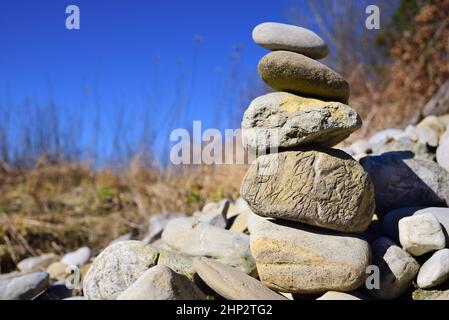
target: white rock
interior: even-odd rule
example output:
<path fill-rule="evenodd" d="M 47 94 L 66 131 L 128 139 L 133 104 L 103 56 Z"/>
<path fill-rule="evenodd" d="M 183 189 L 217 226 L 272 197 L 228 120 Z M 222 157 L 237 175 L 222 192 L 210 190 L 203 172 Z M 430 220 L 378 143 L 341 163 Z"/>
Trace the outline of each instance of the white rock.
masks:
<path fill-rule="evenodd" d="M 419 256 L 432 251 L 441 249 L 445 247 L 445 237 L 440 224 L 433 214 L 429 213 L 424 213 L 419 215 L 402 218 L 399 222 L 399 237 L 402 247 L 408 252 L 415 256 Z"/>
<path fill-rule="evenodd" d="M 66 254 L 61 258 L 61 262 L 69 266 L 73 265 L 78 267 L 82 266 L 88 262 L 90 258 L 91 254 L 91 250 L 87 247 L 83 247 L 75 251 Z"/>
<path fill-rule="evenodd" d="M 377 153 L 380 148 L 388 141 L 390 140 L 403 141 L 411 141 L 410 137 L 402 130 L 398 129 L 387 129 L 376 133 L 373 135 L 371 137 L 368 141 L 371 146 L 374 153 Z"/>
<path fill-rule="evenodd" d="M 417 283 L 420 288 L 425 289 L 434 287 L 443 283 L 449 279 L 449 249 L 444 249 L 436 252 L 424 263 L 419 272 L 417 280 Z"/>

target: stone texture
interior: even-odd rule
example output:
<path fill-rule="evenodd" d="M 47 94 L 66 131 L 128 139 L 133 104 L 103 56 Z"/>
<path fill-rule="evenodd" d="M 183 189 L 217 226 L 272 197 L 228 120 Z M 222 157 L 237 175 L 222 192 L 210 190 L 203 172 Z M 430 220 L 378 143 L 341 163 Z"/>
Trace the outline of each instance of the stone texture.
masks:
<path fill-rule="evenodd" d="M 406 291 L 410 287 L 418 272 L 420 267 L 416 260 L 406 252 L 399 247 L 391 240 L 385 237 L 381 237 L 373 242 L 371 246 L 373 254 L 373 260 L 372 264 L 378 266 L 380 271 L 380 289 L 369 289 L 369 294 L 376 298 L 389 300 L 397 298 Z"/>
<path fill-rule="evenodd" d="M 163 265 L 178 273 L 182 274 L 186 276 L 190 279 L 194 279 L 193 278 L 196 272 L 193 266 L 193 257 L 178 252 L 172 251 L 168 251 L 164 250 L 159 253 L 158 265 Z"/>
<path fill-rule="evenodd" d="M 408 252 L 415 256 L 419 256 L 432 251 L 441 249 L 445 247 L 445 237 L 439 222 L 431 213 L 424 213 L 419 215 L 402 218 L 399 222 L 399 237 L 402 247 Z"/>
<path fill-rule="evenodd" d="M 8 284 L 6 290 L 1 298 L 7 300 L 28 300 L 36 298 L 37 296 L 48 288 L 49 284 L 49 277 L 48 273 L 44 272 L 36 272 L 13 278 Z"/>
<path fill-rule="evenodd" d="M 143 272 L 156 264 L 158 257 L 158 251 L 140 241 L 131 241 L 119 242 L 109 246 L 98 255 L 92 264 L 83 282 L 83 286 L 84 294 L 91 300 L 105 299 L 106 300 L 114 300 L 117 296 L 138 279 Z"/>
<path fill-rule="evenodd" d="M 449 249 L 444 249 L 438 251 L 431 256 L 422 266 L 420 270 L 418 275 L 417 282 L 419 288 L 426 289 L 434 287 L 439 285 L 443 283 L 449 279 Z"/>
<path fill-rule="evenodd" d="M 414 154 L 410 152 L 391 152 L 376 156 L 366 157 L 360 160 L 361 164 L 368 173 L 374 185 L 376 204 L 376 213 L 383 215 L 395 209 L 407 207 L 430 206 L 446 206 L 449 202 L 449 173 L 432 161 L 420 158 L 414 158 Z"/>
<path fill-rule="evenodd" d="M 61 258 L 61 262 L 66 264 L 67 265 L 71 266 L 72 265 L 80 267 L 81 266 L 88 262 L 91 255 L 91 250 L 87 247 L 83 247 L 77 250 L 66 254 Z"/>
<path fill-rule="evenodd" d="M 430 116 L 426 117 L 421 121 L 417 124 L 417 127 L 427 127 L 431 129 L 435 132 L 436 132 L 438 136 L 440 136 L 444 133 L 446 129 L 446 125 L 442 119 L 436 116 Z"/>
<path fill-rule="evenodd" d="M 117 297 L 117 300 L 203 300 L 207 297 L 196 287 L 196 285 L 183 275 L 177 273 L 165 266 L 157 265 L 144 272 L 138 279 Z"/>
<path fill-rule="evenodd" d="M 284 92 L 273 92 L 254 99 L 244 114 L 242 124 L 242 134 L 243 144 L 246 148 L 264 150 L 271 148 L 288 148 L 303 145 L 311 145 L 331 147 L 346 139 L 351 133 L 361 127 L 362 121 L 359 115 L 349 106 L 336 102 L 327 102 L 309 98 L 305 98 Z"/>
<path fill-rule="evenodd" d="M 373 194 L 373 187 L 368 176 L 361 166 L 350 156 L 341 151 L 333 149 L 316 149 L 318 150 L 288 151 L 259 157 L 250 167 L 242 183 L 241 194 L 255 214 L 263 216 L 298 221 L 312 225 L 345 232 L 361 232 L 366 230 L 372 219 L 375 204 Z"/>
<path fill-rule="evenodd" d="M 439 165 L 446 170 L 449 171 L 449 128 L 443 135 L 440 140 L 440 143 L 437 149 L 436 154 L 436 159 Z"/>
<path fill-rule="evenodd" d="M 266 83 L 275 90 L 289 92 L 303 96 L 307 96 L 325 100 L 336 101 L 347 103 L 349 96 L 349 86 L 342 76 L 323 64 L 319 62 L 297 53 L 285 51 L 276 51 L 267 54 L 259 61 L 258 70 L 259 74 Z"/>
<path fill-rule="evenodd" d="M 256 26 L 253 30 L 252 35 L 254 42 L 269 50 L 284 50 L 299 53 L 314 59 L 319 59 L 324 58 L 328 55 L 329 50 L 325 42 L 316 34 L 310 30 L 297 26 L 279 23 L 270 22 L 266 22 Z"/>
<path fill-rule="evenodd" d="M 206 284 L 221 296 L 229 300 L 285 300 L 285 298 L 269 289 L 259 281 L 236 269 L 208 258 L 194 258 L 193 265 L 198 274 Z"/>
<path fill-rule="evenodd" d="M 322 229 L 314 228 L 301 224 L 279 220 L 273 221 L 259 219 L 254 222 L 251 235 L 251 250 L 256 261 L 260 279 L 264 284 L 273 289 L 282 292 L 305 294 L 318 294 L 330 291 L 341 291 L 345 292 L 354 290 L 363 284 L 366 278 L 366 268 L 370 263 L 370 248 L 368 243 L 360 238 L 344 234 L 326 232 Z"/>
<path fill-rule="evenodd" d="M 449 300 L 449 290 L 444 291 L 434 290 L 425 290 L 419 289 L 415 291 L 414 291 L 412 296 L 413 300 Z"/>
<path fill-rule="evenodd" d="M 347 293 L 338 292 L 334 291 L 331 291 L 327 292 L 323 295 L 320 297 L 316 299 L 319 300 L 339 300 L 337 301 L 346 300 L 362 300 L 358 297 Z"/>
<path fill-rule="evenodd" d="M 193 256 L 205 256 L 217 259 L 225 263 L 238 268 L 247 273 L 252 273 L 254 270 L 254 260 L 252 259 L 249 247 L 249 236 L 241 233 L 237 233 L 210 225 L 199 221 L 194 217 L 180 218 L 171 220 L 167 225 L 162 235 L 162 239 L 172 248 L 180 252 Z"/>
<path fill-rule="evenodd" d="M 57 261 L 59 257 L 56 255 L 52 253 L 48 253 L 40 256 L 27 258 L 21 261 L 17 264 L 18 269 L 22 272 L 26 272 L 45 271 L 50 264 Z"/>

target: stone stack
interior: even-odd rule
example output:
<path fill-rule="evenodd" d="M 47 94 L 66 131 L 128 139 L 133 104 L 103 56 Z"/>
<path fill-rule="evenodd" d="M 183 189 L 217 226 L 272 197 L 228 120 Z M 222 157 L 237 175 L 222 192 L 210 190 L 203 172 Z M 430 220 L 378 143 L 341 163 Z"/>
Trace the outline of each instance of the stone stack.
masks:
<path fill-rule="evenodd" d="M 366 241 L 353 234 L 365 231 L 372 220 L 375 208 L 373 184 L 362 166 L 349 155 L 332 147 L 345 139 L 362 125 L 361 117 L 347 104 L 349 96 L 349 85 L 341 75 L 316 60 L 326 57 L 328 48 L 324 41 L 312 31 L 299 27 L 276 23 L 262 23 L 253 30 L 253 38 L 256 43 L 272 51 L 260 60 L 258 70 L 261 77 L 275 92 L 256 98 L 245 113 L 242 124 L 243 145 L 249 150 L 265 151 L 274 148 L 275 152 L 259 156 L 250 167 L 242 183 L 241 194 L 254 213 L 249 222 L 251 251 L 256 261 L 259 277 L 265 285 L 278 291 L 292 293 L 317 294 L 329 291 L 350 291 L 362 286 L 366 278 L 366 269 L 371 260 L 370 246 Z"/>

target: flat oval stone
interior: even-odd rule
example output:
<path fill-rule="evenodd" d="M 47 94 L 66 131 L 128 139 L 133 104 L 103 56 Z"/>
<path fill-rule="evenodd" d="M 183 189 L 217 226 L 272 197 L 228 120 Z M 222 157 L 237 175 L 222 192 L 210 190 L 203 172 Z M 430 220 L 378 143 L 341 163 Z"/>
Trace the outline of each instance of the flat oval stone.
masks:
<path fill-rule="evenodd" d="M 284 50 L 299 53 L 314 59 L 321 59 L 326 57 L 329 51 L 329 49 L 325 42 L 316 34 L 310 30 L 301 27 L 280 23 L 270 22 L 266 22 L 258 25 L 253 29 L 252 36 L 255 43 L 269 50 Z"/>
<path fill-rule="evenodd" d="M 109 246 L 98 255 L 92 264 L 83 282 L 83 287 L 84 293 L 89 300 L 115 300 L 117 296 L 132 284 L 149 268 L 157 264 L 158 253 L 154 248 L 139 241 L 128 240 L 115 243 Z"/>
<path fill-rule="evenodd" d="M 328 232 L 322 229 L 310 227 L 303 224 L 279 220 L 270 220 L 258 219 L 254 224 L 251 235 L 251 250 L 256 261 L 259 277 L 264 284 L 273 289 L 281 292 L 305 294 L 318 294 L 330 291 L 339 291 L 346 292 L 354 290 L 363 285 L 366 278 L 366 269 L 371 259 L 370 247 L 367 241 L 355 236 Z"/>
<path fill-rule="evenodd" d="M 311 145 L 331 147 L 346 139 L 350 134 L 362 126 L 362 121 L 359 115 L 351 108 L 344 104 L 336 102 L 327 102 L 315 99 L 305 98 L 284 92 L 274 92 L 259 97 L 253 100 L 244 114 L 242 125 L 242 137 L 244 147 L 252 149 L 287 148 L 303 145 Z"/>
<path fill-rule="evenodd" d="M 203 281 L 211 288 L 221 296 L 230 300 L 285 300 L 287 299 L 269 289 L 257 280 L 234 268 L 208 258 L 195 258 L 193 262 L 194 267 Z"/>
<path fill-rule="evenodd" d="M 261 77 L 269 86 L 278 91 L 283 91 L 309 97 L 332 101 L 338 101 L 343 103 L 347 103 L 350 91 L 349 85 L 343 77 L 328 67 L 321 63 L 305 56 L 297 53 L 285 51 L 274 51 L 264 56 L 260 61 L 258 67 L 258 72 Z"/>
<path fill-rule="evenodd" d="M 342 151 L 334 149 L 322 149 L 308 150 L 288 151 L 273 154 L 260 156 L 250 167 L 241 185 L 241 194 L 255 213 L 262 216 L 297 221 L 311 225 L 346 232 L 364 232 L 372 220 L 375 205 L 373 187 L 368 176 L 359 163 Z"/>

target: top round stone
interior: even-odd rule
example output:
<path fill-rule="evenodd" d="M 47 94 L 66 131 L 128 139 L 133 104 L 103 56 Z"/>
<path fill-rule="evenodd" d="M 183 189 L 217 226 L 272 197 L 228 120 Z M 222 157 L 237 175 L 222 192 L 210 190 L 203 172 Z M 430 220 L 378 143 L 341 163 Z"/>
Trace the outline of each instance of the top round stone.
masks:
<path fill-rule="evenodd" d="M 315 33 L 307 29 L 300 27 L 286 24 L 270 22 L 266 22 L 258 25 L 254 28 L 252 35 L 254 42 L 269 50 L 281 50 L 299 53 L 314 59 L 321 59 L 326 57 L 329 51 L 328 47 L 324 41 Z"/>

